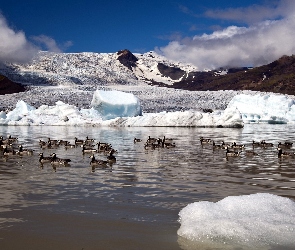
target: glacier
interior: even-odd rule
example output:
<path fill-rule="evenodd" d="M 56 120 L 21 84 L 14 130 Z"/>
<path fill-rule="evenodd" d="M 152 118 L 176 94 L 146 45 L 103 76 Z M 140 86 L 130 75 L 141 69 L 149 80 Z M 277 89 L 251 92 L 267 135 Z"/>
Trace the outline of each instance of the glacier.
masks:
<path fill-rule="evenodd" d="M 141 127 L 145 126 L 154 127 L 168 126 L 175 127 L 243 127 L 245 123 L 269 123 L 273 124 L 294 123 L 295 119 L 295 111 L 294 100 L 284 95 L 270 94 L 260 94 L 250 95 L 242 94 L 234 96 L 224 110 L 212 110 L 212 112 L 204 112 L 197 110 L 189 109 L 191 110 L 167 112 L 168 111 L 146 113 L 142 111 L 140 100 L 132 94 L 119 91 L 107 91 L 95 90 L 92 94 L 91 108 L 78 108 L 77 106 L 58 101 L 53 105 L 42 105 L 36 108 L 21 100 L 17 102 L 16 106 L 12 111 L 6 112 L 0 112 L 0 125 L 47 125 L 70 126 L 104 126 L 127 127 Z"/>
<path fill-rule="evenodd" d="M 244 249 L 242 246 L 250 247 L 250 249 L 264 249 L 263 247 L 272 245 L 274 246 L 279 245 L 292 248 L 295 244 L 294 232 L 295 228 L 295 202 L 287 198 L 267 193 L 258 193 L 254 194 L 237 196 L 229 196 L 215 203 L 214 202 L 204 201 L 190 203 L 179 212 L 179 222 L 181 225 L 177 232 L 179 236 L 187 240 L 186 245 L 191 245 L 191 249 L 201 249 L 198 244 L 205 244 L 208 248 L 208 245 L 215 249 L 227 249 L 225 245 L 237 245 L 236 249 Z"/>

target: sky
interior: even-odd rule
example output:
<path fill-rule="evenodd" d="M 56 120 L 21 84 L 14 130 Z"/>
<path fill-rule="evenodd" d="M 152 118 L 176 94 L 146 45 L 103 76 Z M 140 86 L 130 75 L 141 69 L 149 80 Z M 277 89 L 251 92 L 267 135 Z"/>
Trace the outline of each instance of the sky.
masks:
<path fill-rule="evenodd" d="M 49 1 L 31 0 L 0 0 L 0 61 L 21 62 L 29 60 L 39 50 L 70 53 L 79 52 L 114 53 L 123 49 L 127 49 L 134 53 L 144 53 L 152 50 L 165 56 L 169 59 L 193 64 L 200 70 L 231 66 L 260 66 L 271 62 L 284 55 L 293 55 L 295 50 L 295 0 L 239 0 L 226 0 L 222 1 L 210 0 L 143 0 L 139 1 L 129 0 L 103 0 L 67 1 L 53 0 Z"/>

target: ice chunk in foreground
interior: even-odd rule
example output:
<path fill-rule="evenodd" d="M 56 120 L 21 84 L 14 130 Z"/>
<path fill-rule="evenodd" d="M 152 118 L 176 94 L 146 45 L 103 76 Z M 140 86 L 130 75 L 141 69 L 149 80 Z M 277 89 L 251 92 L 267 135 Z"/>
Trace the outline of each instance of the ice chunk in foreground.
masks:
<path fill-rule="evenodd" d="M 178 235 L 183 237 L 196 244 L 210 245 L 212 243 L 216 244 L 219 243 L 224 245 L 238 245 L 252 247 L 271 246 L 278 245 L 276 246 L 295 247 L 295 202 L 290 199 L 266 193 L 260 193 L 249 195 L 227 197 L 215 203 L 206 201 L 196 202 L 188 205 L 179 212 L 179 221 L 181 225 L 178 231 Z"/>
<path fill-rule="evenodd" d="M 295 102 L 294 100 L 283 95 L 270 94 L 260 95 L 261 94 L 251 95 L 241 94 L 236 96 L 229 102 L 228 107 L 235 107 L 241 112 L 244 123 L 249 123 L 253 122 L 258 123 L 285 124 L 288 123 L 295 123 Z"/>
<path fill-rule="evenodd" d="M 21 100 L 17 102 L 16 107 L 13 111 L 9 112 L 5 118 L 11 121 L 18 121 L 22 119 L 25 116 L 29 115 L 30 112 L 36 109 L 23 101 Z"/>
<path fill-rule="evenodd" d="M 139 99 L 132 94 L 119 91 L 110 91 L 96 90 L 93 95 L 93 99 L 92 100 L 91 105 L 94 109 L 98 110 L 104 119 L 110 119 L 118 117 L 131 117 L 138 116 L 142 115 L 142 112 L 140 104 Z"/>

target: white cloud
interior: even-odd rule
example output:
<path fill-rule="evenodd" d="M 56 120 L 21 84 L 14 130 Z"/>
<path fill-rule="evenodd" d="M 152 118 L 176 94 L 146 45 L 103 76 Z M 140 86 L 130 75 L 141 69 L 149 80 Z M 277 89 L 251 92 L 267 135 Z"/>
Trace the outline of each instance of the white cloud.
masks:
<path fill-rule="evenodd" d="M 290 55 L 295 54 L 295 1 L 285 0 L 281 0 L 274 8 L 275 13 L 271 15 L 270 7 L 256 6 L 248 7 L 246 12 L 254 18 L 260 13 L 261 17 L 264 21 L 257 22 L 245 27 L 230 26 L 222 30 L 213 32 L 212 34 L 205 34 L 184 39 L 172 41 L 166 46 L 159 49 L 164 55 L 170 59 L 183 61 L 192 63 L 201 70 L 206 69 L 212 69 L 224 66 L 259 66 L 273 61 L 284 55 Z M 231 9 L 229 14 L 229 9 L 223 12 L 219 10 L 219 15 L 216 14 L 215 17 L 231 19 L 236 20 L 243 17 L 241 9 Z M 272 20 L 264 20 L 267 18 L 275 18 Z"/>
<path fill-rule="evenodd" d="M 48 36 L 44 35 L 40 35 L 38 36 L 33 36 L 31 37 L 33 41 L 37 42 L 40 46 L 46 48 L 44 49 L 51 52 L 55 52 L 59 53 L 63 51 L 62 50 L 67 48 L 73 45 L 71 41 L 67 41 L 64 45 L 58 45 L 56 41 L 52 38 Z"/>
<path fill-rule="evenodd" d="M 26 62 L 32 59 L 37 52 L 43 48 L 48 51 L 55 52 L 62 52 L 62 49 L 66 49 L 71 46 L 72 46 L 72 42 L 70 41 L 65 42 L 63 45 L 59 46 L 54 39 L 45 35 L 33 36 L 31 38 L 34 42 L 38 44 L 38 46 L 27 39 L 23 31 L 16 31 L 9 27 L 6 20 L 4 16 L 0 14 L 0 62 Z"/>
<path fill-rule="evenodd" d="M 34 56 L 37 51 L 37 49 L 34 45 L 27 41 L 27 40 L 23 31 L 15 31 L 9 27 L 5 18 L 0 14 L 0 61 L 17 62 L 23 62 L 29 60 Z"/>

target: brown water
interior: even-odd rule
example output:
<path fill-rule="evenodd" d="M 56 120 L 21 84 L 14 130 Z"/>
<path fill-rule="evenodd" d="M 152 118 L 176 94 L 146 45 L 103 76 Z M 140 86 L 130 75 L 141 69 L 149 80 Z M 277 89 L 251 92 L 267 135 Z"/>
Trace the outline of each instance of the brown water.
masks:
<path fill-rule="evenodd" d="M 35 150 L 33 156 L 11 156 L 0 159 L 0 249 L 76 249 L 80 250 L 109 249 L 214 249 L 207 246 L 191 245 L 177 236 L 179 211 L 188 204 L 198 201 L 218 201 L 228 196 L 244 195 L 261 192 L 279 195 L 295 200 L 295 174 L 294 159 L 278 160 L 276 148 L 256 148 L 257 156 L 246 156 L 243 151 L 240 157 L 226 160 L 224 151 L 217 150 L 213 151 L 211 145 L 201 146 L 199 140 L 200 136 L 212 138 L 219 144 L 221 140 L 246 144 L 246 149 L 253 149 L 250 145 L 253 140 L 265 140 L 276 144 L 286 140 L 295 141 L 295 126 L 285 125 L 247 125 L 242 129 L 218 128 L 102 128 L 86 127 L 27 127 L 5 126 L 0 127 L 0 135 L 7 137 L 8 135 L 17 136 L 24 146 Z M 83 155 L 80 147 L 66 150 L 63 146 L 55 149 L 40 149 L 38 143 L 39 139 L 62 139 L 74 141 L 74 137 L 83 138 L 88 136 L 98 141 L 111 143 L 118 152 L 116 156 L 117 162 L 106 168 L 97 168 L 93 171 L 89 164 L 89 154 Z M 177 147 L 151 150 L 144 149 L 144 142 L 134 143 L 133 138 L 140 138 L 144 141 L 149 137 L 173 137 Z M 37 158 L 40 151 L 46 156 L 54 152 L 60 157 L 72 159 L 70 166 L 53 168 L 50 164 L 40 165 Z M 105 159 L 105 155 L 96 153 L 96 158 Z"/>

